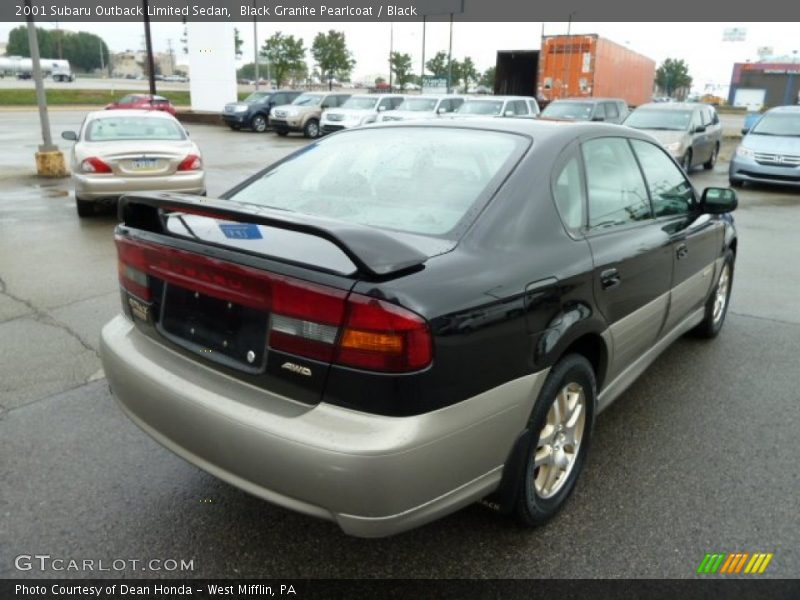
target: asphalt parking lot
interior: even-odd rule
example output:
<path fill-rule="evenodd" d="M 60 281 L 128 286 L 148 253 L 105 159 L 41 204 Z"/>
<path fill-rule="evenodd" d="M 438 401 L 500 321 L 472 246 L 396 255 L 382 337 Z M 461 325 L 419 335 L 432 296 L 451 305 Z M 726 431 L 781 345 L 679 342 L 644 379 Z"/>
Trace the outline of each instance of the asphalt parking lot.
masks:
<path fill-rule="evenodd" d="M 723 333 L 712 343 L 685 337 L 674 344 L 599 420 L 587 466 L 566 509 L 545 528 L 523 531 L 478 505 L 411 532 L 380 540 L 349 539 L 334 525 L 275 507 L 221 482 L 170 454 L 129 422 L 114 405 L 97 356 L 100 327 L 119 311 L 112 213 L 78 221 L 68 179 L 48 182 L 32 175 L 39 130 L 35 112 L 0 112 L 0 541 L 0 577 L 82 576 L 307 577 L 675 577 L 691 577 L 706 552 L 774 552 L 766 577 L 793 577 L 800 573 L 800 471 L 794 446 L 800 426 L 800 314 L 797 309 L 800 292 L 800 193 L 767 187 L 742 189 L 736 219 L 741 237 L 731 307 Z M 228 131 L 220 126 L 188 125 L 191 136 L 205 153 L 209 195 L 218 194 L 258 169 L 306 143 L 301 138 Z M 67 559 L 192 559 L 192 571 L 126 571 L 84 573 L 14 569 L 16 555 L 39 553 Z M 728 143 L 714 172 L 694 171 L 696 186 L 727 185 Z M 54 134 L 77 126 L 84 114 L 73 111 L 51 112 Z"/>

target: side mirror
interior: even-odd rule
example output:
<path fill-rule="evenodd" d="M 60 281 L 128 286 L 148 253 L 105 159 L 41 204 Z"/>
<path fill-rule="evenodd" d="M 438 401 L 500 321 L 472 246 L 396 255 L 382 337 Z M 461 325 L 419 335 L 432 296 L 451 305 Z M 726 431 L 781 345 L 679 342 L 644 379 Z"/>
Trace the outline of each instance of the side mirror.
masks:
<path fill-rule="evenodd" d="M 512 110 L 506 110 L 504 114 L 505 117 L 513 117 L 515 116 L 515 112 Z"/>
<path fill-rule="evenodd" d="M 74 131 L 64 131 L 61 135 L 62 139 L 73 141 L 77 141 L 78 139 L 77 133 Z"/>
<path fill-rule="evenodd" d="M 694 133 L 702 133 L 706 132 L 706 126 L 705 126 L 699 125 L 701 126 L 697 126 L 694 130 Z"/>
<path fill-rule="evenodd" d="M 742 135 L 747 135 L 749 132 L 749 128 L 745 127 L 741 129 L 741 130 Z"/>
<path fill-rule="evenodd" d="M 383 112 L 387 110 L 387 107 L 385 106 L 380 106 L 377 108 L 378 112 Z"/>
<path fill-rule="evenodd" d="M 436 112 L 438 113 L 436 114 L 443 114 L 447 112 L 447 109 L 444 107 L 439 107 Z"/>
<path fill-rule="evenodd" d="M 735 191 L 729 188 L 707 187 L 702 194 L 700 204 L 700 209 L 703 214 L 721 214 L 730 212 L 736 209 L 738 205 L 738 199 Z"/>

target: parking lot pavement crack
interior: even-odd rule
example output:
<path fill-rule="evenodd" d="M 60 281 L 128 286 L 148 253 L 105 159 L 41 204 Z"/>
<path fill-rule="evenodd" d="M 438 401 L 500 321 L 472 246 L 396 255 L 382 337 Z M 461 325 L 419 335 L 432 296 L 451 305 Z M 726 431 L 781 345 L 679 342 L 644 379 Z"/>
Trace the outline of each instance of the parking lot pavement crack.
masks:
<path fill-rule="evenodd" d="M 800 326 L 800 322 L 787 321 L 785 320 L 762 316 L 745 313 L 730 311 L 734 316 L 741 317 L 757 319 L 771 322 L 784 325 L 796 326 Z"/>
<path fill-rule="evenodd" d="M 99 358 L 99 353 L 85 340 L 76 332 L 66 324 L 56 319 L 45 311 L 26 299 L 19 297 L 8 291 L 7 286 L 4 281 L 0 277 L 0 293 L 17 302 L 27 307 L 33 314 L 27 315 L 44 324 L 58 328 L 62 330 L 77 341 L 84 349 L 89 351 Z"/>

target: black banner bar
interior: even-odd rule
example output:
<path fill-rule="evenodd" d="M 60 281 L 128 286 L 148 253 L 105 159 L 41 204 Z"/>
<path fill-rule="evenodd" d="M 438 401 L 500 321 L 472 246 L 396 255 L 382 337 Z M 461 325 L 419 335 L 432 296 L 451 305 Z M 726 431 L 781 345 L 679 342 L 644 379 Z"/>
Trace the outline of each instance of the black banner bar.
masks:
<path fill-rule="evenodd" d="M 182 21 L 251 22 L 253 18 L 271 22 L 391 22 L 434 20 L 449 21 L 451 13 L 457 21 L 493 22 L 512 21 L 565 21 L 571 13 L 573 20 L 587 22 L 645 21 L 666 22 L 747 21 L 751 22 L 794 21 L 798 18 L 797 4 L 783 0 L 761 0 L 757 3 L 735 0 L 699 3 L 688 0 L 672 0 L 668 2 L 644 2 L 640 0 L 570 0 L 566 5 L 559 2 L 535 2 L 527 0 L 149 0 L 150 21 Z M 144 17 L 142 0 L 33 0 L 30 9 L 26 9 L 24 0 L 1 0 L 0 5 L 0 21 L 24 21 L 26 10 L 31 10 L 36 20 L 67 22 L 141 22 Z"/>

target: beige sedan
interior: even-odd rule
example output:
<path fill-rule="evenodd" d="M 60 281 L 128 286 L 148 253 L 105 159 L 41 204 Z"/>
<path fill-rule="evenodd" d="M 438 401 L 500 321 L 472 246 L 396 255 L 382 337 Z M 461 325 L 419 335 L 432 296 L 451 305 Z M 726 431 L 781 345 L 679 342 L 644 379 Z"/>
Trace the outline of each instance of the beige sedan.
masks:
<path fill-rule="evenodd" d="M 68 131 L 61 133 L 64 139 L 75 141 L 71 154 L 71 166 L 78 216 L 90 216 L 99 202 L 113 202 L 125 193 L 148 191 L 165 191 L 205 194 L 205 177 L 200 149 L 189 138 L 185 129 L 173 116 L 162 112 L 135 110 L 89 112 L 78 132 Z"/>

